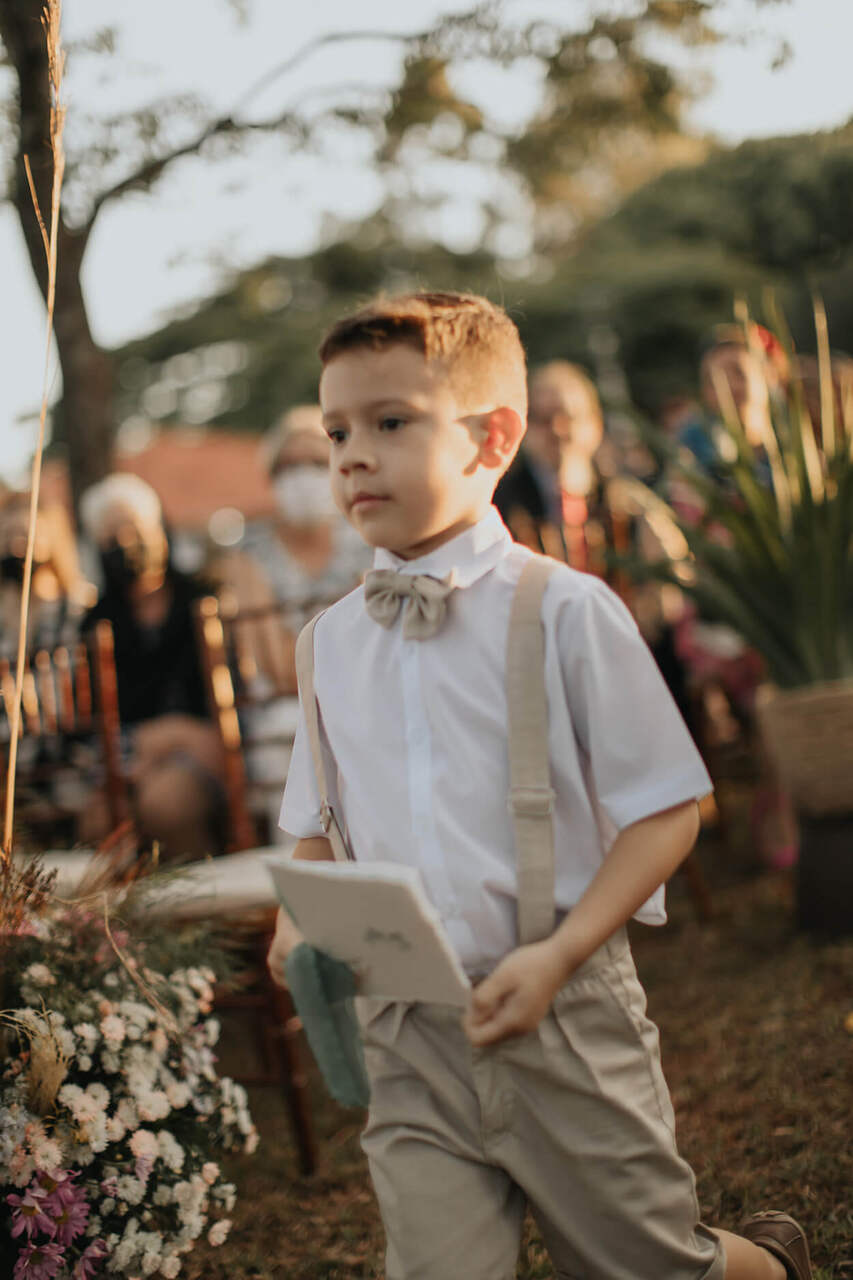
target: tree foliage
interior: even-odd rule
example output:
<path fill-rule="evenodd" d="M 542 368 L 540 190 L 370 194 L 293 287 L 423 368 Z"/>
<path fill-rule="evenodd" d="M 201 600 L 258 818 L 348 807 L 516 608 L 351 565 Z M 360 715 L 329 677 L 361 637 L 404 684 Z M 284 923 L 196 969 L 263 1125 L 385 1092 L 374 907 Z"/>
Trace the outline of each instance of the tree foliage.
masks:
<path fill-rule="evenodd" d="M 428 211 L 420 230 L 428 239 L 431 210 L 443 193 L 425 195 L 419 185 L 428 157 L 439 156 L 488 170 L 493 181 L 481 200 L 485 236 L 510 220 L 531 220 L 536 244 L 554 253 L 621 194 L 668 163 L 685 158 L 681 125 L 690 90 L 668 65 L 648 52 L 650 35 L 662 32 L 692 43 L 716 39 L 712 20 L 722 0 L 646 0 L 627 9 L 615 0 L 603 0 L 584 27 L 554 20 L 510 21 L 499 2 L 450 13 L 424 31 L 330 31 L 274 64 L 222 114 L 191 94 L 179 94 L 107 117 L 77 101 L 69 121 L 66 198 L 59 252 L 56 335 L 65 386 L 61 418 L 76 493 L 108 470 L 116 411 L 112 361 L 92 338 L 80 275 L 93 228 L 106 209 L 129 193 L 149 192 L 178 162 L 192 155 L 214 160 L 259 135 L 279 136 L 294 155 L 320 147 L 330 127 L 350 127 L 370 142 L 377 172 L 393 176 L 398 196 L 386 206 L 391 233 L 401 234 L 419 203 Z M 21 223 L 36 278 L 44 291 L 41 252 L 24 174 L 23 155 L 28 152 L 41 204 L 50 182 L 45 54 L 40 30 L 41 0 L 0 0 L 0 50 L 13 74 L 13 100 L 5 104 L 10 165 L 9 195 Z M 255 109 L 258 96 L 323 47 L 346 42 L 355 48 L 364 40 L 394 42 L 404 53 L 399 84 L 379 91 L 360 84 L 319 86 L 294 104 L 263 114 Z M 460 68 L 478 58 L 508 68 L 522 59 L 541 68 L 544 90 L 541 108 L 522 135 L 502 127 L 455 86 Z M 121 28 L 108 28 L 69 50 L 71 71 L 77 59 L 108 56 L 120 67 Z M 239 0 L 230 0 L 237 21 L 251 21 L 250 8 Z"/>
<path fill-rule="evenodd" d="M 853 126 L 828 134 L 753 142 L 714 155 L 702 165 L 665 174 L 631 196 L 616 213 L 593 228 L 574 251 L 552 259 L 546 278 L 514 276 L 486 251 L 457 254 L 435 245 L 406 246 L 381 215 L 302 259 L 272 259 L 238 276 L 197 310 L 117 352 L 120 383 L 119 419 L 142 415 L 167 423 L 191 420 L 206 402 L 197 387 L 212 384 L 205 421 L 235 429 L 260 430 L 293 402 L 315 397 L 319 368 L 315 352 L 319 332 L 340 313 L 376 291 L 425 286 L 478 290 L 507 305 L 518 323 L 532 362 L 561 357 L 595 365 L 591 339 L 602 324 L 614 330 L 634 399 L 652 412 L 666 396 L 695 389 L 699 351 L 715 324 L 732 319 L 734 298 L 744 295 L 760 315 L 764 290 L 773 287 L 803 350 L 813 345 L 812 289 L 825 298 L 833 339 L 838 347 L 853 349 L 853 230 L 845 218 L 853 176 Z M 173 360 L 196 352 L 198 360 Z"/>

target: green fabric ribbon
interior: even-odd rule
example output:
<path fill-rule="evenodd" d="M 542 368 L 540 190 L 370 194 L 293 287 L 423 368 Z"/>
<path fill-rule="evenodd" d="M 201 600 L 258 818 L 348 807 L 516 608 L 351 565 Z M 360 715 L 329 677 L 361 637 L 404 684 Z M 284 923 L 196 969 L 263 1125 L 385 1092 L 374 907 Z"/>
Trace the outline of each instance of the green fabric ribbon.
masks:
<path fill-rule="evenodd" d="M 365 1107 L 369 1104 L 370 1090 L 365 1066 L 360 1027 L 355 1011 L 356 980 L 352 968 L 304 942 L 292 949 L 285 962 L 285 977 L 313 1054 L 332 1096 L 344 1106 Z"/>

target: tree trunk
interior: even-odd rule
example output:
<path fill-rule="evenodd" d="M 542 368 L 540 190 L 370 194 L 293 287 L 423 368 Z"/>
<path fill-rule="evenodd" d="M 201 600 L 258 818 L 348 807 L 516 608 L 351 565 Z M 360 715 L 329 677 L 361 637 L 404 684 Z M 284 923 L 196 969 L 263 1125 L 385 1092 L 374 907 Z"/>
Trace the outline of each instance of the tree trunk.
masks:
<path fill-rule="evenodd" d="M 75 506 L 84 489 L 107 474 L 111 466 L 114 407 L 114 384 L 111 358 L 92 338 L 79 275 L 92 224 L 76 232 L 60 224 L 59 230 L 54 329 L 63 377 L 62 420 L 69 453 L 69 469 Z M 46 300 L 48 276 L 45 249 L 31 198 L 24 160 L 28 157 L 41 213 L 46 227 L 50 225 L 53 158 L 50 146 L 50 90 L 45 37 L 41 22 L 42 0 L 0 0 L 0 36 L 18 80 L 19 132 L 11 196 L 20 221 L 31 264 L 42 295 Z"/>
<path fill-rule="evenodd" d="M 92 339 L 81 284 L 81 267 L 88 237 L 74 237 L 66 231 L 60 243 L 54 329 L 63 377 L 63 394 L 61 408 L 62 437 L 67 445 L 69 470 L 75 510 L 85 489 L 104 477 L 112 468 L 114 424 L 114 371 L 112 357 Z"/>

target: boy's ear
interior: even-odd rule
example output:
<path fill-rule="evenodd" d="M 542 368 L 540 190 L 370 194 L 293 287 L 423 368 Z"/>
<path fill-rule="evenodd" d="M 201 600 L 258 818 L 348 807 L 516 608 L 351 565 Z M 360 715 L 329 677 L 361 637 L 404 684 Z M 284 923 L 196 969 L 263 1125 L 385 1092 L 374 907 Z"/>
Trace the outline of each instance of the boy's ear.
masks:
<path fill-rule="evenodd" d="M 525 423 L 516 411 L 505 405 L 480 416 L 480 445 L 479 454 L 481 463 L 486 467 L 504 469 L 509 465 L 517 450 L 525 431 Z"/>

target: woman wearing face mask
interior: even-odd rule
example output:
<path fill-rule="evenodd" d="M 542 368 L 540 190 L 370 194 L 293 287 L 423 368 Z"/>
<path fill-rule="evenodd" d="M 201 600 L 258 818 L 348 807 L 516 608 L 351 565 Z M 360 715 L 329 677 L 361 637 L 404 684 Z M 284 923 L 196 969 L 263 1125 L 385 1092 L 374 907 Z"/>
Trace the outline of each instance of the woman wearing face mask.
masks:
<path fill-rule="evenodd" d="M 238 641 L 241 651 L 241 667 L 255 672 L 250 678 L 252 695 L 266 704 L 252 708 L 246 730 L 255 740 L 287 736 L 296 703 L 295 638 L 304 623 L 318 610 L 340 598 L 357 585 L 371 561 L 371 553 L 337 511 L 331 496 L 328 472 L 330 446 L 318 406 L 306 405 L 292 408 L 268 434 L 262 443 L 263 458 L 275 500 L 275 519 L 248 527 L 240 550 L 222 558 L 210 570 L 235 600 L 239 610 L 285 606 L 261 619 L 239 624 Z M 281 746 L 263 745 L 247 753 L 247 769 L 257 791 L 269 797 L 269 826 L 273 838 L 277 832 L 277 812 L 290 752 Z"/>
<path fill-rule="evenodd" d="M 145 835 L 160 842 L 168 855 L 197 857 L 222 851 L 227 827 L 220 746 L 216 730 L 210 721 L 203 677 L 195 639 L 193 605 L 206 589 L 173 567 L 159 500 L 153 489 L 136 476 L 118 472 L 86 491 L 81 502 L 81 523 L 99 555 L 104 590 L 84 621 L 85 630 L 104 618 L 111 623 L 114 636 L 119 708 L 137 823 Z"/>
<path fill-rule="evenodd" d="M 262 442 L 262 455 L 274 496 L 276 511 L 272 521 L 249 525 L 239 550 L 222 558 L 213 567 L 213 574 L 236 599 L 239 609 L 287 606 L 269 627 L 246 627 L 244 634 L 266 692 L 296 693 L 296 680 L 293 665 L 293 642 L 301 626 L 319 609 L 339 599 L 357 584 L 370 562 L 370 553 L 337 511 L 332 498 L 328 473 L 330 447 L 318 406 L 305 405 L 292 408 Z"/>

